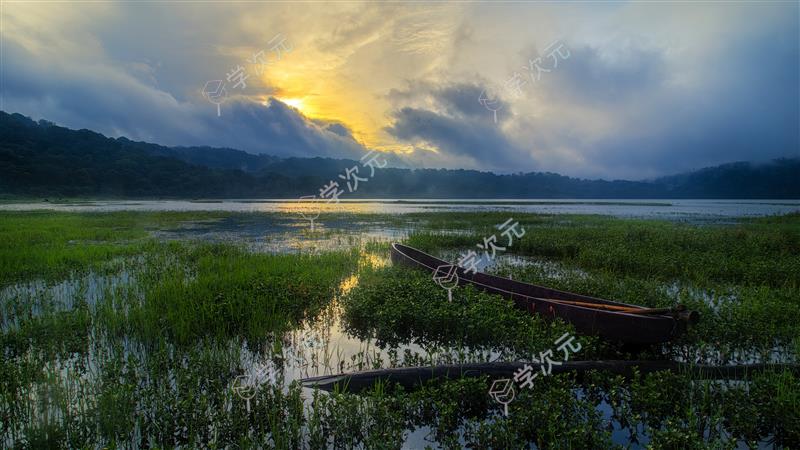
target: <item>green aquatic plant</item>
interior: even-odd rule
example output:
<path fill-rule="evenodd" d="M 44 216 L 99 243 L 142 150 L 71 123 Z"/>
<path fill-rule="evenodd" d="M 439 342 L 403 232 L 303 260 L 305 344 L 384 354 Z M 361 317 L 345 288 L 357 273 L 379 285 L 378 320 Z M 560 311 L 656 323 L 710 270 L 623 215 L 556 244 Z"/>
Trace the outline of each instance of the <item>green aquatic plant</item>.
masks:
<path fill-rule="evenodd" d="M 339 347 L 318 358 L 331 371 L 503 358 L 523 360 L 548 348 L 562 333 L 573 331 L 567 324 L 528 315 L 501 298 L 459 286 L 453 299 L 426 274 L 386 265 L 388 246 L 385 240 L 356 238 L 336 231 L 337 222 L 356 221 L 363 227 L 393 227 L 410 229 L 409 243 L 439 255 L 473 248 L 508 218 L 507 212 L 386 215 L 325 215 L 325 233 L 308 233 L 307 239 L 337 241 L 334 251 L 262 254 L 241 242 L 213 242 L 164 230 L 295 226 L 303 219 L 285 215 L 210 213 L 116 213 L 86 214 L 46 213 L 0 213 L 0 351 L 0 441 L 9 448 L 169 447 L 358 448 L 401 448 L 410 435 L 426 436 L 412 445 L 448 448 L 608 448 L 635 446 L 674 448 L 797 447 L 800 443 L 800 382 L 794 372 L 768 371 L 739 380 L 703 380 L 690 373 L 639 374 L 625 378 L 598 371 L 580 380 L 568 374 L 536 378 L 533 388 L 519 388 L 507 418 L 487 392 L 492 380 L 481 377 L 429 382 L 407 392 L 388 382 L 357 396 L 342 388 L 332 393 L 311 392 L 289 378 L 299 358 L 289 333 L 328 314 L 343 319 L 347 329 L 368 345 L 356 354 L 344 354 Z M 701 322 L 676 342 L 637 352 L 581 335 L 580 359 L 657 358 L 716 363 L 796 361 L 798 350 L 798 215 L 739 221 L 732 224 L 681 224 L 600 217 L 515 214 L 527 233 L 505 252 L 520 258 L 488 269 L 536 284 L 650 306 L 684 304 L 701 312 Z M 256 362 L 277 368 L 277 385 L 260 385 L 248 403 L 233 391 L 234 381 Z"/>
<path fill-rule="evenodd" d="M 455 288 L 452 303 L 448 301 L 446 291 L 436 284 L 429 275 L 413 270 L 395 267 L 362 272 L 358 286 L 343 299 L 343 316 L 347 329 L 362 338 L 375 337 L 380 345 L 390 345 L 410 341 L 430 348 L 446 346 L 484 347 L 508 350 L 512 349 L 520 354 L 535 354 L 547 348 L 570 328 L 559 322 L 547 322 L 539 317 L 530 315 L 514 307 L 513 302 L 478 291 L 471 287 Z M 585 340 L 586 353 L 590 351 L 590 340 Z"/>
<path fill-rule="evenodd" d="M 243 336 L 251 340 L 285 330 L 288 323 L 296 323 L 308 315 L 312 315 L 333 297 L 339 284 L 356 263 L 357 255 L 353 253 L 330 253 L 319 255 L 276 255 L 254 254 L 227 245 L 210 245 L 190 249 L 185 256 L 188 266 L 179 265 L 167 268 L 158 281 L 145 287 L 144 301 L 130 311 L 130 320 L 138 325 L 146 335 L 156 336 L 163 330 L 178 342 L 190 342 L 197 337 L 207 335 L 222 337 Z"/>

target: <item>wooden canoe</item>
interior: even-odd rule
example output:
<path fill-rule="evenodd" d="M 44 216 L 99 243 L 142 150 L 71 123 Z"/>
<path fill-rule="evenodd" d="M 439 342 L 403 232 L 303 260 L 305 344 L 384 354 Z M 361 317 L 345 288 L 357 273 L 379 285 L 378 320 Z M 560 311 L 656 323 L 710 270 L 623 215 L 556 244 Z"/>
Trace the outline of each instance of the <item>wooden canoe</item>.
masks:
<path fill-rule="evenodd" d="M 358 393 L 370 389 L 377 383 L 393 383 L 410 390 L 418 387 L 432 380 L 442 380 L 488 376 L 491 379 L 514 377 L 515 372 L 527 365 L 531 366 L 535 371 L 539 371 L 543 363 L 518 362 L 496 362 L 453 364 L 432 366 L 390 368 L 312 377 L 299 380 L 303 387 L 331 391 L 338 387 L 344 392 Z M 551 374 L 574 373 L 578 382 L 582 382 L 586 374 L 591 371 L 602 371 L 629 378 L 635 373 L 644 374 L 661 371 L 689 374 L 695 379 L 716 380 L 749 380 L 755 374 L 767 371 L 780 372 L 787 371 L 795 375 L 800 375 L 800 364 L 755 364 L 714 366 L 659 360 L 630 361 L 626 360 L 599 361 L 566 361 L 551 367 Z"/>
<path fill-rule="evenodd" d="M 643 346 L 668 342 L 685 332 L 687 324 L 698 321 L 698 312 L 675 309 L 671 311 L 648 309 L 644 307 L 576 294 L 552 289 L 479 272 L 467 273 L 463 268 L 457 267 L 458 285 L 471 285 L 480 290 L 513 300 L 516 306 L 529 312 L 551 318 L 560 318 L 573 325 L 579 333 L 598 336 L 605 339 L 635 346 Z M 391 259 L 393 263 L 423 270 L 433 275 L 453 268 L 453 264 L 408 246 L 396 243 L 391 247 Z"/>

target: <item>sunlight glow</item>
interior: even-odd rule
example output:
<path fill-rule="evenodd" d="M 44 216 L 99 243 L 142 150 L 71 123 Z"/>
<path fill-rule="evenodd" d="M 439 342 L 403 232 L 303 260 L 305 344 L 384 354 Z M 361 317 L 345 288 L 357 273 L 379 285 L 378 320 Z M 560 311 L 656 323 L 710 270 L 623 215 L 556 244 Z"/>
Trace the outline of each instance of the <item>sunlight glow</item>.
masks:
<path fill-rule="evenodd" d="M 278 98 L 278 100 L 292 107 L 301 111 L 302 112 L 303 111 L 304 101 L 302 98 Z"/>

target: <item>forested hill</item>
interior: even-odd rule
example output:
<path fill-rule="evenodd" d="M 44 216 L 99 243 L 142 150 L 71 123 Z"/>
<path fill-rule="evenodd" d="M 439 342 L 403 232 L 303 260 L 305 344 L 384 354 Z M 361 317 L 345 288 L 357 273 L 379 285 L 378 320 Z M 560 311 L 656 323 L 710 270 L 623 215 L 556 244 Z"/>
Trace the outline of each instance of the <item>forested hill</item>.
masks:
<path fill-rule="evenodd" d="M 22 115 L 0 112 L 0 195 L 27 197 L 232 198 L 288 198 L 316 194 L 323 185 L 356 163 L 352 161 L 323 158 L 278 158 L 273 156 L 255 155 L 233 149 L 201 147 L 167 147 L 120 138 L 115 139 L 87 130 L 70 130 L 45 121 L 36 122 Z M 733 163 L 650 181 L 614 181 L 577 179 L 551 173 L 536 173 L 505 175 L 467 170 L 385 168 L 380 170 L 370 182 L 360 183 L 357 192 L 349 195 L 354 198 L 715 198 L 757 198 L 800 199 L 800 158 L 776 160 L 766 164 Z"/>

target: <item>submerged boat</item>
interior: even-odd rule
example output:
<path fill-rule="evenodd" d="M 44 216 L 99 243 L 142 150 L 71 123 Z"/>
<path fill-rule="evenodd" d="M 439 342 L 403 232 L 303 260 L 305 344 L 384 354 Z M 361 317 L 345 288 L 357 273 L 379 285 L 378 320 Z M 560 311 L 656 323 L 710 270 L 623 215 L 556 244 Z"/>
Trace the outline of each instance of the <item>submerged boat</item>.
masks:
<path fill-rule="evenodd" d="M 492 379 L 511 378 L 527 365 L 537 370 L 547 364 L 539 362 L 496 362 L 437 365 L 433 366 L 388 368 L 306 378 L 299 380 L 304 387 L 332 391 L 337 388 L 345 392 L 358 393 L 371 388 L 377 384 L 392 382 L 406 389 L 414 389 L 431 380 L 470 378 L 487 376 Z M 694 379 L 715 380 L 751 380 L 755 374 L 766 372 L 790 372 L 796 375 L 800 374 L 800 365 L 768 363 L 718 366 L 660 360 L 600 360 L 598 361 L 565 361 L 550 368 L 552 374 L 574 373 L 577 381 L 582 382 L 589 371 L 603 371 L 628 378 L 641 374 L 665 371 L 692 375 Z"/>
<path fill-rule="evenodd" d="M 500 295 L 513 301 L 518 308 L 549 318 L 559 318 L 573 325 L 579 333 L 598 336 L 604 339 L 637 346 L 644 346 L 671 341 L 685 332 L 688 324 L 695 323 L 699 317 L 698 313 L 679 306 L 672 308 L 650 308 L 607 300 L 548 288 L 479 272 L 469 273 L 462 268 L 411 247 L 396 243 L 391 248 L 392 264 L 408 266 L 428 272 L 444 286 L 469 285 L 486 292 Z"/>

